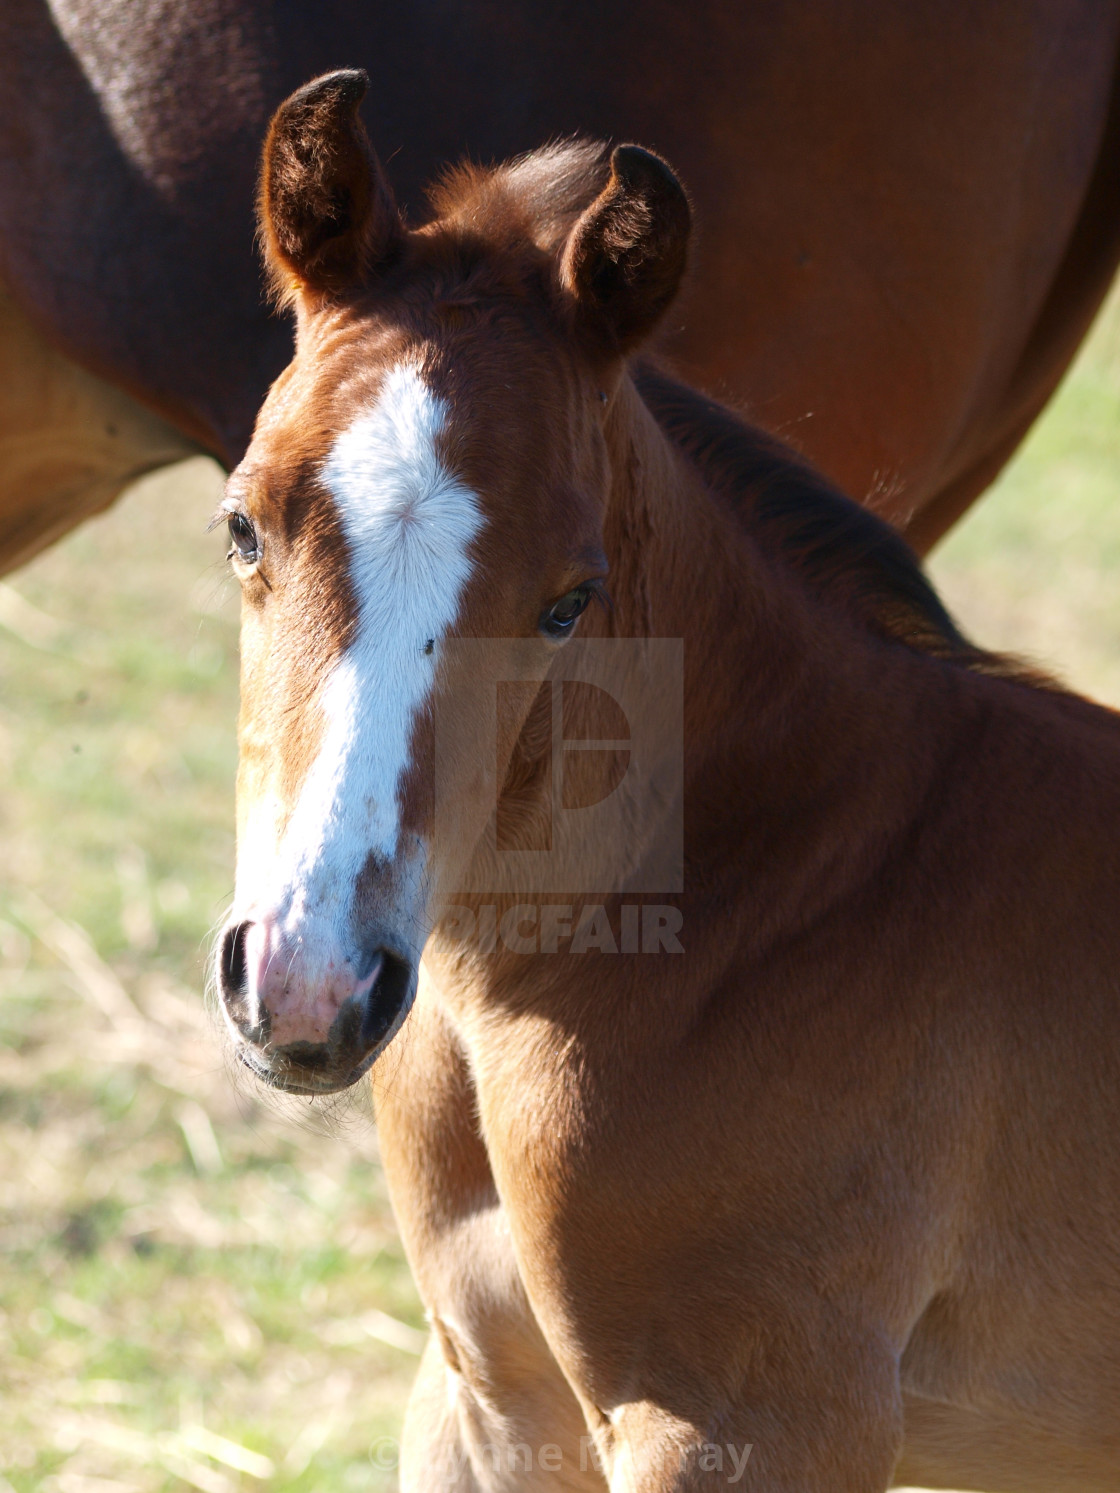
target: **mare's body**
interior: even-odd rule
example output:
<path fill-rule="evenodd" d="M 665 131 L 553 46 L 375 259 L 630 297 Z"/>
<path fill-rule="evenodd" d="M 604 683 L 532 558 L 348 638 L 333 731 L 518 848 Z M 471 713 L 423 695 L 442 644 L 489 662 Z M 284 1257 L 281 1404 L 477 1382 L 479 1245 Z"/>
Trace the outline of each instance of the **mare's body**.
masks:
<path fill-rule="evenodd" d="M 784 435 L 857 498 L 871 504 L 926 549 L 991 479 L 1052 391 L 1106 290 L 1120 246 L 1120 130 L 1115 73 L 1120 7 L 1112 0 L 997 0 L 976 10 L 932 0 L 690 5 L 583 1 L 558 8 L 533 0 L 455 7 L 160 0 L 125 7 L 108 0 L 11 0 L 0 17 L 0 274 L 20 316 L 0 320 L 0 367 L 19 378 L 33 335 L 37 398 L 0 402 L 0 568 L 17 562 L 113 495 L 129 475 L 198 448 L 238 462 L 266 388 L 290 355 L 290 335 L 262 298 L 250 210 L 258 140 L 281 97 L 316 70 L 356 59 L 373 75 L 365 112 L 407 208 L 422 213 L 422 186 L 446 159 L 499 159 L 576 132 L 648 141 L 679 164 L 694 194 L 700 229 L 691 288 L 663 335 L 687 375 Z"/>

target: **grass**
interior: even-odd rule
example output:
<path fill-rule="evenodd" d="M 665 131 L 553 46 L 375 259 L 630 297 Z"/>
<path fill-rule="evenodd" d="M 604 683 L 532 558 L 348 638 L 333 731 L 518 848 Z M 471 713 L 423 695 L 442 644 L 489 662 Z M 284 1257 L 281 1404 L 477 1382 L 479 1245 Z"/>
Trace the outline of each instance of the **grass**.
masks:
<path fill-rule="evenodd" d="M 222 539 L 202 532 L 221 482 L 215 467 L 195 461 L 139 484 L 119 505 L 0 586 L 0 765 L 8 786 L 0 810 L 0 1493 L 123 1493 L 127 1490 L 379 1490 L 394 1485 L 390 1441 L 399 1427 L 423 1321 L 392 1222 L 363 1096 L 334 1118 L 233 1083 L 201 1002 L 207 936 L 232 891 L 236 686 L 236 603 L 221 560 Z M 1011 469 L 935 555 L 930 569 L 959 619 L 981 642 L 1034 656 L 1090 693 L 1120 701 L 1120 303 L 1113 302 L 1060 394 Z"/>
<path fill-rule="evenodd" d="M 117 1490 L 378 1489 L 394 1486 L 393 1471 L 370 1460 L 370 1445 L 398 1431 L 420 1337 L 421 1313 L 393 1226 L 363 1093 L 332 1120 L 233 1082 L 201 1002 L 207 937 L 232 891 L 237 608 L 222 560 L 222 538 L 203 533 L 222 481 L 213 465 L 195 462 L 140 484 L 120 505 L 19 574 L 0 595 L 0 760 L 8 786 L 0 817 L 0 1493 L 113 1493 Z"/>
<path fill-rule="evenodd" d="M 1120 293 L 1114 292 L 1060 392 L 998 483 L 937 549 L 928 568 L 952 611 L 980 643 L 1035 659 L 1084 693 L 1120 707 Z"/>

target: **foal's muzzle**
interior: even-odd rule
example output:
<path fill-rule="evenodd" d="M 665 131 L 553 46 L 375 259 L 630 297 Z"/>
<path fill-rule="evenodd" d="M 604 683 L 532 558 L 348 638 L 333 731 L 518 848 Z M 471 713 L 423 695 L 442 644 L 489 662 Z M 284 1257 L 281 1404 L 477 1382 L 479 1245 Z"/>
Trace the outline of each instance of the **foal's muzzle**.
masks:
<path fill-rule="evenodd" d="M 294 959 L 277 958 L 270 949 L 267 925 L 241 921 L 226 928 L 219 951 L 219 980 L 225 1013 L 236 1034 L 238 1056 L 265 1084 L 299 1094 L 324 1094 L 349 1087 L 366 1072 L 403 1023 L 416 992 L 416 969 L 408 959 L 383 946 L 369 952 L 357 969 L 347 962 L 308 988 Z"/>

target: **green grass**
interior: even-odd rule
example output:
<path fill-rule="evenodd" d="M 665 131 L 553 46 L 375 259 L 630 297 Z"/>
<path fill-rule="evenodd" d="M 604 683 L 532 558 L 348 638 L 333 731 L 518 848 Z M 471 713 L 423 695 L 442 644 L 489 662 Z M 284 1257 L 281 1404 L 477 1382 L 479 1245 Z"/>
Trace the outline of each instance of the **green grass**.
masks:
<path fill-rule="evenodd" d="M 0 588 L 0 880 L 0 1493 L 121 1493 L 125 1490 L 380 1490 L 395 1483 L 369 1448 L 399 1430 L 422 1317 L 392 1222 L 363 1095 L 333 1122 L 233 1081 L 202 1004 L 206 939 L 232 891 L 236 686 L 236 600 L 222 564 L 223 538 L 202 533 L 220 486 L 215 468 L 195 461 L 137 486 L 108 516 L 91 523 Z M 934 556 L 931 570 L 961 622 L 983 643 L 1034 656 L 1086 690 L 1120 704 L 1120 305 L 1111 305 L 1057 400 L 1003 479 Z"/>
<path fill-rule="evenodd" d="M 961 522 L 934 553 L 929 569 L 951 610 L 981 644 L 1030 657 L 1090 696 L 1120 706 L 1120 296 L 1114 293 L 1062 389 L 994 489 Z"/>

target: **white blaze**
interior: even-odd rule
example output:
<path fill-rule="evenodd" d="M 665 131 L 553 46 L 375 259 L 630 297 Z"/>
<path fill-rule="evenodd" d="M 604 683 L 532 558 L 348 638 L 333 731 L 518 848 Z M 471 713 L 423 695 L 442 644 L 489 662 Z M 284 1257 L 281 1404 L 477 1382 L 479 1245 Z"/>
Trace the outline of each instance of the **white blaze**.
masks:
<path fill-rule="evenodd" d="M 443 466 L 436 443 L 446 419 L 446 406 L 425 385 L 415 367 L 398 367 L 387 376 L 374 407 L 338 436 L 320 474 L 336 505 L 349 553 L 350 577 L 358 609 L 355 640 L 332 668 L 319 697 L 326 730 L 272 863 L 251 853 L 245 875 L 263 874 L 273 893 L 266 902 L 294 934 L 307 916 L 335 921 L 346 916 L 357 878 L 370 852 L 392 860 L 400 831 L 400 782 L 407 767 L 413 722 L 433 688 L 441 640 L 454 622 L 471 569 L 468 549 L 483 525 L 477 496 Z M 243 890 L 260 907 L 262 887 L 259 881 Z"/>

